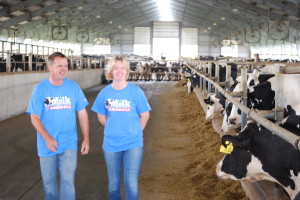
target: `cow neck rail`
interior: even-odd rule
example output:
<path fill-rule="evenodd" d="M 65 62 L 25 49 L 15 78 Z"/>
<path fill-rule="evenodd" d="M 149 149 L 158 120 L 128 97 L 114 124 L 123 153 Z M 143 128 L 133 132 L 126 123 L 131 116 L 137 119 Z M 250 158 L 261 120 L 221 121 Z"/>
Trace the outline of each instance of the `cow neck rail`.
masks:
<path fill-rule="evenodd" d="M 250 118 L 259 123 L 263 126 L 294 146 L 297 150 L 300 150 L 300 137 L 289 131 L 266 119 L 255 111 L 250 109 L 246 106 L 241 103 L 232 96 L 226 91 L 216 82 L 204 75 L 199 72 L 190 65 L 186 65 L 191 69 L 195 71 L 199 76 L 203 78 L 211 84 L 220 92 L 231 102 L 240 109 L 243 113 L 247 114 Z"/>

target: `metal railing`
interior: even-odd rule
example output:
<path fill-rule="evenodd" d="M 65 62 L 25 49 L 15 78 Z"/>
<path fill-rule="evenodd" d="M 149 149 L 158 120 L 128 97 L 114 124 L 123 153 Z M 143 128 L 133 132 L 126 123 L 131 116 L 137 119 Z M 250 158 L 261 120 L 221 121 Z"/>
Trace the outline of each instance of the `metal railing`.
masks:
<path fill-rule="evenodd" d="M 208 82 L 209 84 L 213 85 L 215 89 L 222 93 L 226 98 L 242 111 L 242 129 L 245 125 L 247 120 L 247 116 L 257 122 L 283 139 L 291 144 L 298 150 L 300 149 L 300 137 L 270 121 L 256 111 L 249 108 L 243 103 L 241 103 L 232 95 L 227 91 L 222 88 L 219 83 L 215 81 L 210 78 L 203 72 L 196 70 L 193 62 L 192 66 L 191 64 L 186 65 L 201 77 L 200 83 L 204 80 Z M 247 78 L 246 73 L 247 68 L 242 66 L 242 76 L 243 88 L 248 87 L 245 84 L 245 79 Z M 283 85 L 280 83 L 282 75 L 276 75 L 276 85 L 278 86 Z M 277 96 L 275 91 L 275 101 L 280 97 L 279 92 L 283 89 L 278 87 Z M 242 96 L 242 101 L 246 103 L 245 99 L 247 94 L 243 89 Z M 277 117 L 276 112 L 277 107 L 274 112 L 267 114 L 270 116 Z M 203 84 L 205 87 L 206 83 L 204 81 L 201 88 L 204 89 Z M 244 63 L 244 65 L 248 65 L 250 63 Z M 221 83 L 221 85 L 226 85 L 226 83 Z M 213 61 L 216 62 L 218 61 Z M 229 74 L 231 73 L 226 73 Z"/>

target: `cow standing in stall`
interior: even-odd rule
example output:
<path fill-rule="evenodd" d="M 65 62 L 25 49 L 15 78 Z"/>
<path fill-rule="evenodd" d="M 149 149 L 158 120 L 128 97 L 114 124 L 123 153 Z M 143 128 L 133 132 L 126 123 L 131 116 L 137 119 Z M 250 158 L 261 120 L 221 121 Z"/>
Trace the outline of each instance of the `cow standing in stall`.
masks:
<path fill-rule="evenodd" d="M 274 81 L 275 81 L 274 74 L 262 74 L 257 72 L 247 74 L 247 107 L 252 109 L 263 110 L 272 110 L 275 106 L 274 100 L 275 96 Z M 239 128 L 241 124 L 241 111 L 234 105 L 230 101 L 225 108 L 222 126 L 221 130 L 225 133 L 229 133 L 231 131 Z M 242 88 L 240 83 L 238 83 L 232 92 L 241 92 Z M 241 99 L 242 98 L 236 98 Z"/>
<path fill-rule="evenodd" d="M 143 79 L 146 81 L 150 81 L 152 78 L 151 71 L 152 67 L 152 63 L 148 61 L 149 62 L 145 62 L 144 68 Z"/>
<path fill-rule="evenodd" d="M 156 81 L 162 81 L 164 80 L 164 76 L 167 74 L 165 72 L 169 71 L 167 70 L 169 69 L 165 66 L 167 66 L 167 62 L 165 61 L 158 61 L 160 62 L 155 62 L 155 66 L 151 69 L 153 74 L 154 72 L 156 75 Z"/>
<path fill-rule="evenodd" d="M 144 67 L 142 62 L 139 62 L 136 66 L 135 73 L 134 71 L 135 77 L 135 81 L 138 81 L 139 79 L 142 80 L 143 78 L 144 71 Z"/>
<path fill-rule="evenodd" d="M 292 145 L 282 139 L 267 129 L 254 123 L 248 123 L 244 129 L 237 136 L 227 135 L 222 136 L 222 143 L 224 147 L 232 149 L 227 152 L 228 153 L 218 164 L 216 168 L 216 173 L 218 177 L 223 179 L 246 180 L 251 182 L 255 181 L 268 180 L 280 184 L 286 191 L 289 195 L 291 199 L 298 200 L 300 199 L 299 190 L 300 192 L 300 151 L 295 149 Z"/>
<path fill-rule="evenodd" d="M 279 183 L 286 191 L 293 200 L 300 199 L 300 151 L 295 149 L 292 145 L 288 143 L 278 136 L 265 128 L 254 123 L 248 123 L 244 129 L 237 136 L 225 135 L 222 138 L 222 144 L 226 147 L 230 146 L 231 150 L 219 163 L 216 170 L 217 175 L 221 178 L 230 178 L 234 180 L 246 180 L 251 181 L 268 180 Z M 284 75 L 282 85 L 284 89 L 282 97 L 277 104 L 284 106 L 284 118 L 279 125 L 300 137 L 300 94 L 295 91 L 299 91 L 300 75 Z"/>

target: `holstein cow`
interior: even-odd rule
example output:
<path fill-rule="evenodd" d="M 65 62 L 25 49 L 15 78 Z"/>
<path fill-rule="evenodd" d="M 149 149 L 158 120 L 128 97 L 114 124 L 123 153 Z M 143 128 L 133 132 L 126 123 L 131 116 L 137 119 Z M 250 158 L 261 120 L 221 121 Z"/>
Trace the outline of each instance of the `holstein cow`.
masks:
<path fill-rule="evenodd" d="M 207 105 L 206 120 L 211 120 L 219 116 L 225 108 L 225 99 L 226 99 L 219 91 L 216 95 L 211 93 L 209 94 L 208 95 L 207 99 L 204 99 L 204 101 Z M 241 77 L 237 77 L 237 65 L 233 63 L 227 63 L 232 66 L 231 71 L 231 80 L 228 80 L 229 91 L 233 91 L 236 86 L 240 81 Z M 221 82 L 225 82 L 226 80 L 226 63 L 220 64 L 219 77 L 219 81 Z M 214 76 L 215 72 L 215 63 L 212 63 L 212 73 Z"/>
<path fill-rule="evenodd" d="M 223 112 L 225 108 L 226 97 L 220 92 L 217 92 L 217 94 L 212 93 L 208 94 L 207 99 L 204 99 L 204 101 L 207 105 L 206 118 L 206 120 L 211 120 L 216 118 L 220 116 Z M 231 93 L 239 82 L 239 76 L 236 81 L 234 83 L 229 89 L 229 90 Z M 231 104 L 230 109 L 231 111 L 232 106 Z M 229 107 L 228 108 L 229 110 Z"/>
<path fill-rule="evenodd" d="M 253 123 L 249 123 L 238 135 L 234 136 L 227 135 L 222 137 L 222 143 L 225 147 L 229 146 L 233 151 L 224 157 L 222 161 L 217 166 L 217 175 L 222 178 L 230 178 L 234 180 L 268 180 L 276 182 L 283 186 L 292 199 L 300 199 L 300 179 L 299 175 L 300 167 L 300 151 L 295 149 L 293 146 L 263 127 L 260 127 Z M 284 118 L 280 124 L 283 127 L 297 135 L 300 136 L 300 94 L 298 93 L 299 89 L 300 75 L 284 75 L 282 84 L 283 90 L 282 98 L 279 100 L 278 104 L 284 107 Z"/>
<path fill-rule="evenodd" d="M 265 110 L 272 110 L 275 106 L 274 98 L 275 98 L 275 82 L 274 74 L 262 74 L 254 72 L 255 73 L 248 74 L 247 85 L 247 107 L 252 109 Z M 225 109 L 222 126 L 221 130 L 225 133 L 227 133 L 235 129 L 240 127 L 241 121 L 241 112 L 235 105 L 231 105 Z M 233 92 L 238 92 L 242 91 L 241 84 L 237 84 L 237 85 Z"/>
<path fill-rule="evenodd" d="M 155 66 L 151 68 L 152 75 L 154 72 L 156 76 L 156 80 L 158 81 L 162 81 L 163 80 L 166 73 L 164 72 L 168 72 L 167 63 L 166 61 L 162 61 L 158 62 L 154 62 Z M 153 76 L 152 78 L 154 78 Z"/>
<path fill-rule="evenodd" d="M 292 145 L 282 139 L 267 129 L 254 123 L 248 123 L 244 129 L 237 136 L 227 135 L 222 136 L 222 143 L 227 150 L 225 157 L 217 164 L 216 173 L 220 178 L 225 179 L 229 178 L 235 180 L 243 180 L 254 181 L 267 180 L 276 182 L 282 186 L 289 195 L 291 199 L 300 199 L 299 190 L 300 192 L 300 151 L 295 149 Z"/>
<path fill-rule="evenodd" d="M 148 61 L 146 63 L 145 61 L 144 70 L 143 77 L 145 81 L 150 81 L 152 77 L 151 74 L 152 63 Z"/>

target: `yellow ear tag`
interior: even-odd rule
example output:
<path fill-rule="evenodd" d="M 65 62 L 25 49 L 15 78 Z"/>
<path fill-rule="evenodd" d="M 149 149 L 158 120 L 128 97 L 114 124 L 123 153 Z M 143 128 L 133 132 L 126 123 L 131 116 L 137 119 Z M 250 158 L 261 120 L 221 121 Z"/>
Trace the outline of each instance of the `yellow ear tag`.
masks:
<path fill-rule="evenodd" d="M 220 152 L 228 154 L 231 154 L 232 150 L 233 152 L 233 147 L 232 143 L 231 143 L 228 141 L 225 142 L 227 145 L 226 149 L 225 146 L 221 145 L 220 150 Z"/>

